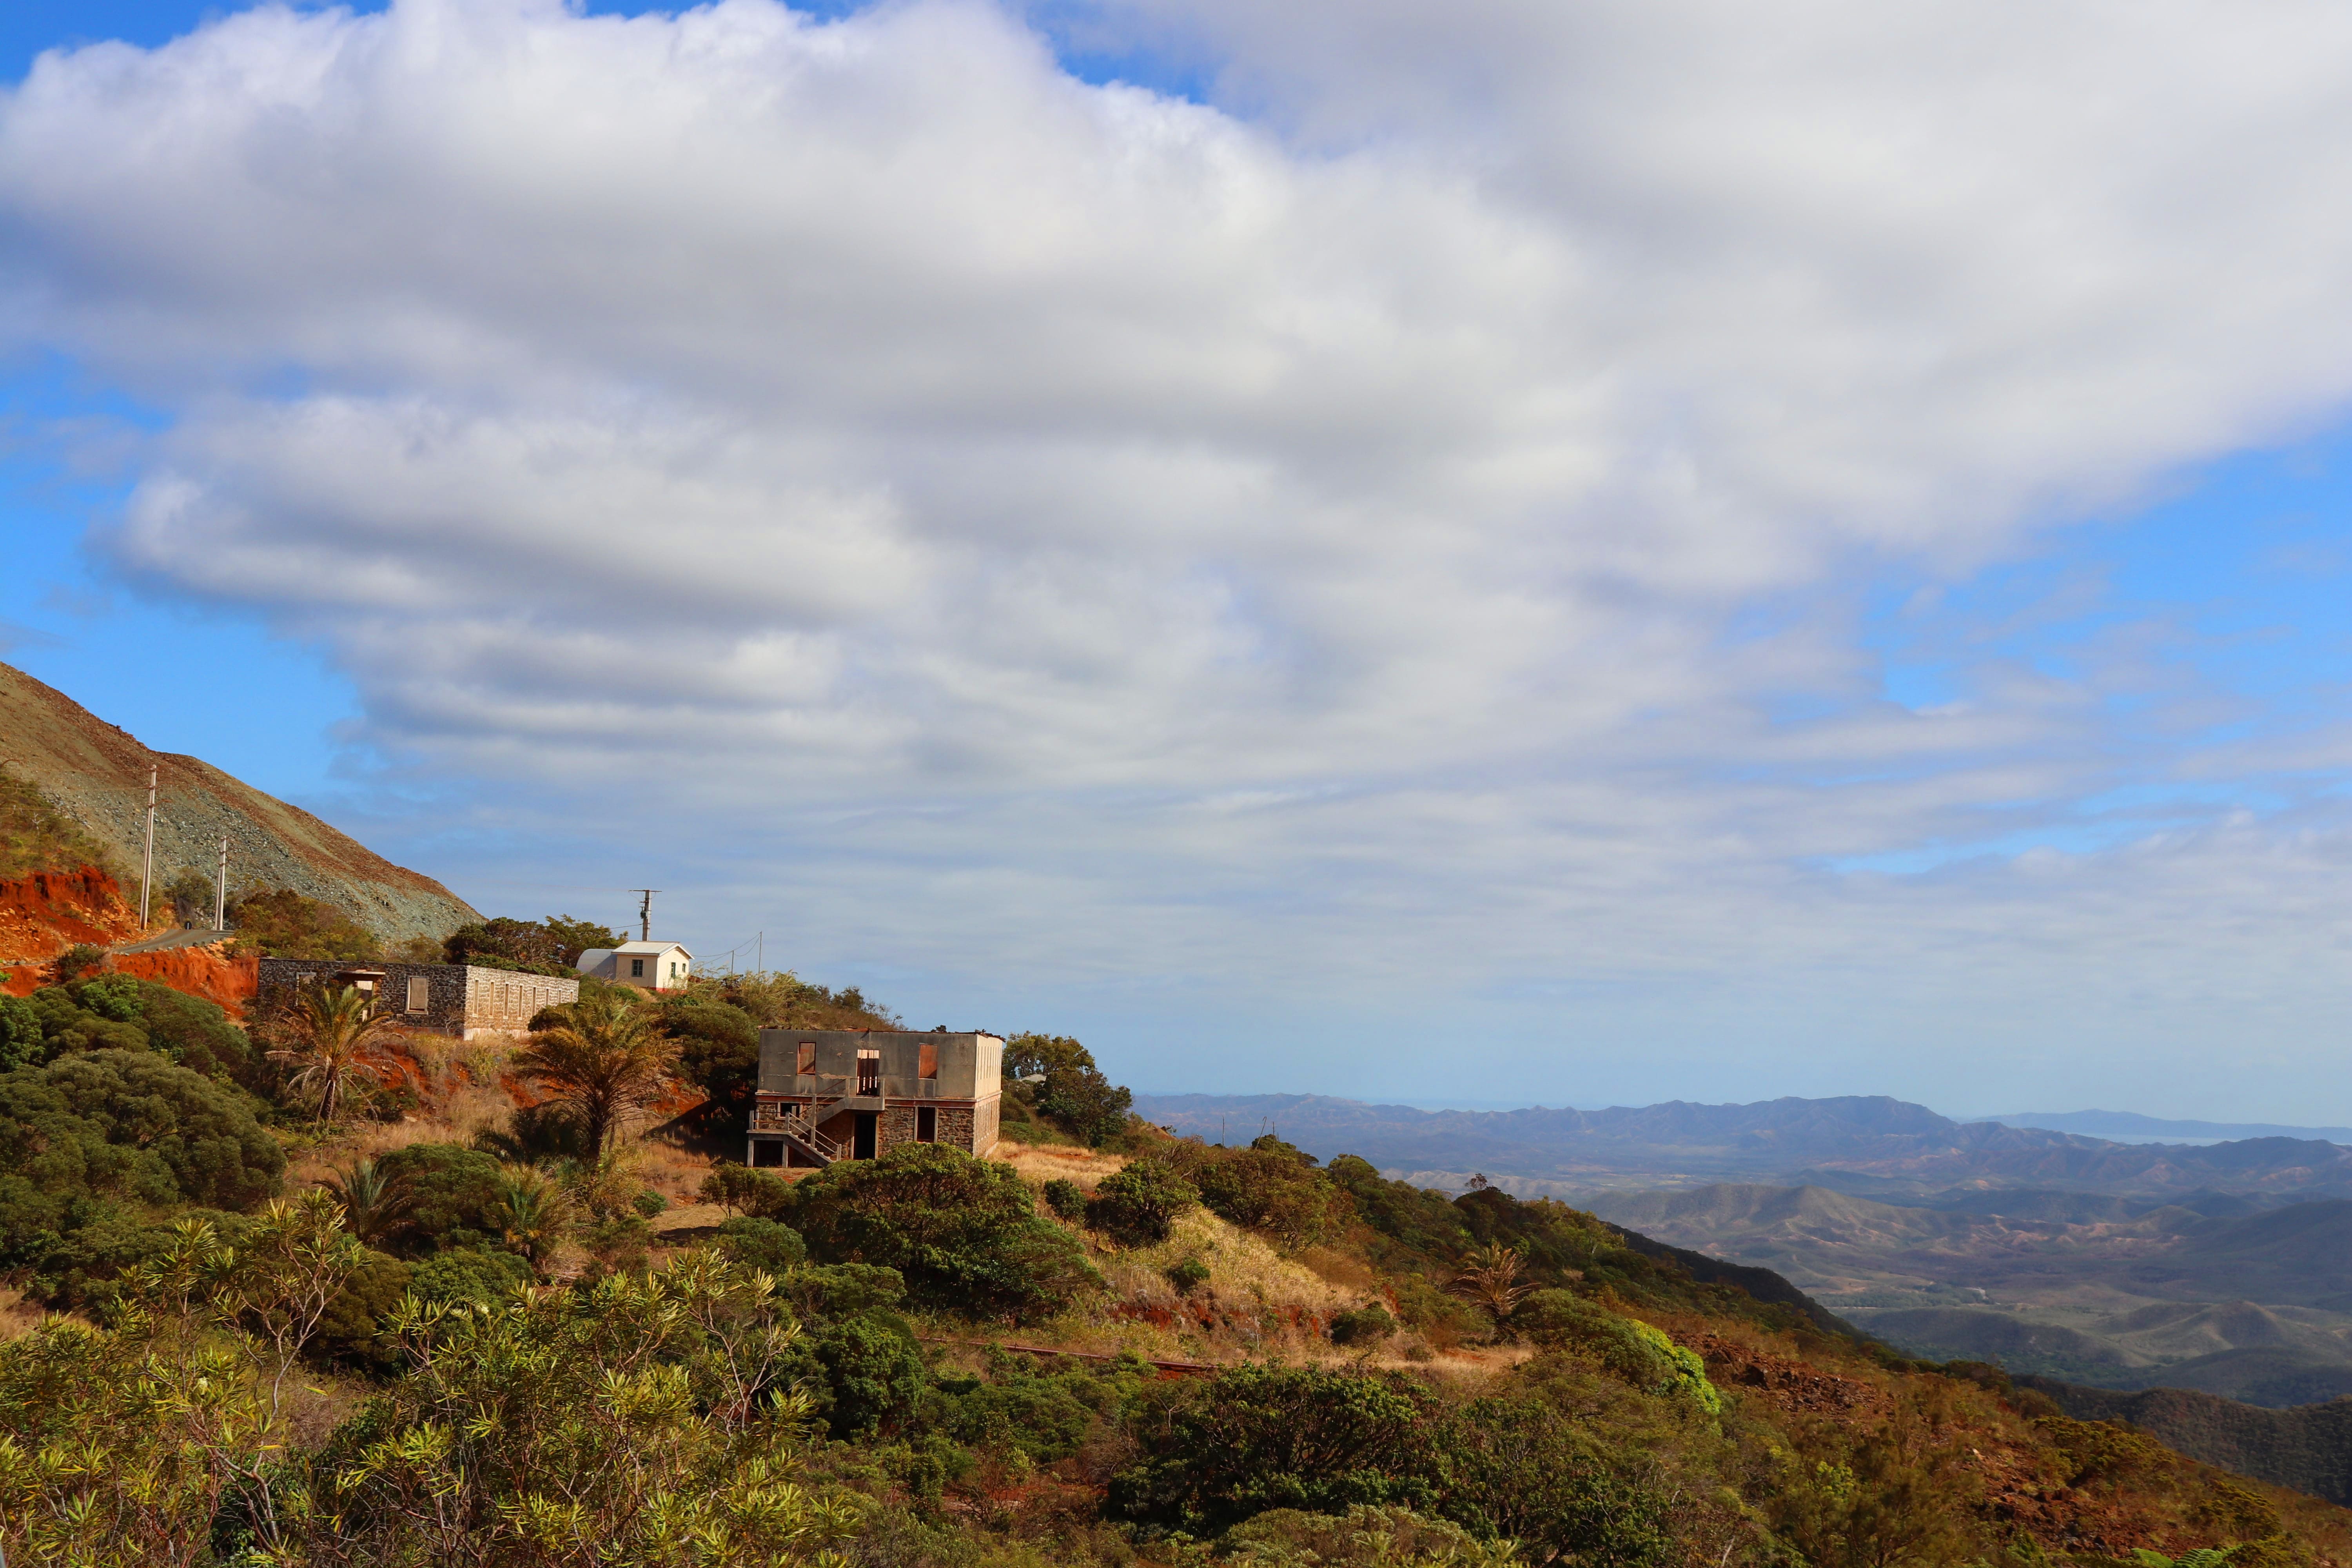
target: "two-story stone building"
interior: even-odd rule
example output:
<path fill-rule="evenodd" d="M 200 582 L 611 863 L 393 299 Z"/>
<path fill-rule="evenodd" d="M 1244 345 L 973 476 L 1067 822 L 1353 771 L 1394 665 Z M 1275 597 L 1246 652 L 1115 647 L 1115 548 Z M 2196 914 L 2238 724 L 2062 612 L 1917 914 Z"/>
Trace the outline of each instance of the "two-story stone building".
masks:
<path fill-rule="evenodd" d="M 578 1001 L 579 980 L 465 964 L 352 963 L 266 957 L 259 961 L 257 1003 L 265 1007 L 295 988 L 316 984 L 340 989 L 355 988 L 373 997 L 374 1012 L 393 1015 L 411 1026 L 470 1039 L 485 1032 L 521 1032 L 541 1007 Z"/>
<path fill-rule="evenodd" d="M 747 1164 L 821 1165 L 844 1158 L 872 1158 L 901 1142 L 943 1142 L 976 1154 L 986 1154 L 997 1143 L 1003 1040 L 994 1035 L 770 1028 L 760 1031 L 760 1074 L 748 1131 Z"/>

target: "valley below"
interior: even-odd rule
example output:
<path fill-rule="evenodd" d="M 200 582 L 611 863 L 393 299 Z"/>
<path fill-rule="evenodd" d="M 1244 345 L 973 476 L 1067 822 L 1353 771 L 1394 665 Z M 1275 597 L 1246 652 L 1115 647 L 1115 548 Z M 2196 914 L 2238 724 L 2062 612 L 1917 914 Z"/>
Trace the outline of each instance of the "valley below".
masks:
<path fill-rule="evenodd" d="M 1589 1194 L 1581 1202 L 1609 1220 L 1707 1255 L 1779 1271 L 1844 1320 L 1899 1349 L 1928 1358 L 1991 1361 L 2008 1369 L 2117 1389 L 2182 1387 L 2274 1407 L 2310 1404 L 2352 1394 L 2352 1203 L 2329 1198 L 2263 1208 L 2242 1197 L 2211 1193 L 2174 1204 L 2025 1189 L 1943 1194 L 1933 1205 L 1887 1204 L 1818 1187 L 1724 1184 L 1691 1189 Z"/>
<path fill-rule="evenodd" d="M 1684 1103 L 1603 1110 L 1433 1110 L 1309 1096 L 1139 1096 L 1138 1111 L 1181 1132 L 1243 1141 L 1270 1130 L 1316 1152 L 1359 1152 L 1395 1177 L 1458 1191 L 1484 1182 L 1524 1198 L 1555 1197 L 1672 1246 L 1780 1274 L 1847 1322 L 1922 1359 L 1988 1361 L 2009 1370 L 2116 1390 L 2178 1387 L 2279 1408 L 2352 1395 L 2352 1149 L 2323 1139 L 2274 1135 L 2193 1143 L 2126 1143 L 2052 1128 L 1955 1121 L 1917 1104 L 1867 1097 L 1710 1106 Z"/>

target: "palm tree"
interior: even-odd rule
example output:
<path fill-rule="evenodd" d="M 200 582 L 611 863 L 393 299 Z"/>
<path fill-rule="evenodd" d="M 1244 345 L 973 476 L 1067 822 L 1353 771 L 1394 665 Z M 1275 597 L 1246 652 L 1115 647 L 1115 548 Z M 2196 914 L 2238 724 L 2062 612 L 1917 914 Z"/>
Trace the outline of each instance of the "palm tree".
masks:
<path fill-rule="evenodd" d="M 404 1215 L 409 1196 L 404 1184 L 368 1159 L 362 1159 L 347 1170 L 335 1170 L 320 1183 L 343 1207 L 346 1228 L 358 1238 L 372 1245 L 382 1240 Z"/>
<path fill-rule="evenodd" d="M 515 1070 L 525 1079 L 548 1091 L 551 1101 L 567 1107 L 581 1119 L 590 1150 L 600 1154 L 620 1129 L 675 1090 L 671 1071 L 678 1052 L 677 1045 L 662 1035 L 651 1011 L 635 1005 L 616 989 L 571 1006 L 568 1020 L 537 1032 L 514 1059 Z"/>
<path fill-rule="evenodd" d="M 273 1030 L 284 1044 L 268 1053 L 270 1059 L 293 1065 L 290 1086 L 314 1098 L 321 1121 L 334 1122 L 352 1085 L 361 1082 L 385 1082 L 397 1075 L 397 1068 L 380 1054 L 380 1043 L 395 1029 L 392 1018 L 373 1013 L 373 997 L 354 988 L 331 989 L 321 986 L 299 993 L 291 1008 L 277 1020 Z"/>

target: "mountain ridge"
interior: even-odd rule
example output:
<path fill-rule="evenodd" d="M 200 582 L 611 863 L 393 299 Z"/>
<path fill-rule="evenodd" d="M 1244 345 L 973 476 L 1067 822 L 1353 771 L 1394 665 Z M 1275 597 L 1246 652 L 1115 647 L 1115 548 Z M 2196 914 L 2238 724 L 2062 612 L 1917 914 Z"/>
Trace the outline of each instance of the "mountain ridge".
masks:
<path fill-rule="evenodd" d="M 2268 1196 L 2352 1195 L 2352 1149 L 2324 1141 L 2268 1137 L 2203 1145 L 2126 1144 L 2063 1131 L 1952 1121 L 1927 1108 L 1885 1096 L 1791 1097 L 1728 1106 L 1679 1101 L 1592 1110 L 1534 1107 L 1510 1111 L 1432 1110 L 1317 1095 L 1137 1095 L 1137 1111 L 1181 1132 L 1218 1139 L 1272 1131 L 1318 1155 L 1354 1152 L 1381 1167 L 1439 1179 L 1451 1173 L 1516 1177 L 1554 1193 L 1693 1185 L 1732 1180 L 1805 1181 L 1868 1195 L 1924 1195 L 1975 1184 L 2150 1196 L 2220 1192 Z"/>
<path fill-rule="evenodd" d="M 155 752 L 24 671 L 0 663 L 0 768 L 33 786 L 108 852 L 133 891 L 143 848 L 145 796 L 149 769 L 156 770 L 159 795 L 154 865 L 158 888 L 184 868 L 213 877 L 221 837 L 229 838 L 231 890 L 258 882 L 331 903 L 390 942 L 421 936 L 437 938 L 480 915 L 440 883 L 385 858 L 312 814 L 268 795 L 197 757 Z"/>

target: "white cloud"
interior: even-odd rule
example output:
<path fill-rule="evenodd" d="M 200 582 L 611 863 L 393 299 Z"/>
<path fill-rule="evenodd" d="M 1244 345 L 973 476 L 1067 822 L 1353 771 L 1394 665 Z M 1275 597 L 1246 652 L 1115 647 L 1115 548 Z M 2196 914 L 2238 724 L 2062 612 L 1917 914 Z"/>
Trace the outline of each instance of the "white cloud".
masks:
<path fill-rule="evenodd" d="M 822 26 L 761 0 L 631 20 L 575 17 L 551 0 L 402 0 L 385 16 L 248 11 L 150 53 L 111 45 L 47 58 L 0 110 L 0 324 L 171 411 L 104 550 L 158 589 L 256 612 L 333 650 L 388 747 L 594 814 L 659 797 L 683 824 L 670 847 L 751 884 L 789 864 L 814 899 L 888 889 L 890 914 L 824 928 L 912 967 L 1118 984 L 1167 974 L 1332 1000 L 1415 990 L 1433 1015 L 1487 987 L 1632 980 L 1652 1005 L 1702 975 L 1769 1012 L 1785 973 L 1836 975 L 1824 1009 L 1862 1017 L 1909 995 L 2044 994 L 2093 952 L 2121 985 L 2218 996 L 2167 950 L 2160 900 L 2227 898 L 2326 871 L 2336 822 L 2201 823 L 2047 869 L 2008 860 L 1919 882 L 1823 868 L 2047 829 L 2123 772 L 2101 694 L 2153 677 L 2147 651 L 2119 644 L 2095 680 L 1978 668 L 1969 700 L 1915 713 L 1881 700 L 1853 627 L 1858 583 L 1891 570 L 1960 571 L 2021 550 L 2050 521 L 2133 496 L 2181 464 L 2326 419 L 2352 388 L 2351 18 L 2332 6 L 1623 4 L 1462 7 L 1142 0 L 1088 11 L 1089 38 L 1176 38 L 1220 65 L 1222 109 L 1072 79 L 1039 33 L 989 5 L 912 0 Z M 2287 897 L 2210 935 L 2232 956 L 2316 953 Z"/>

